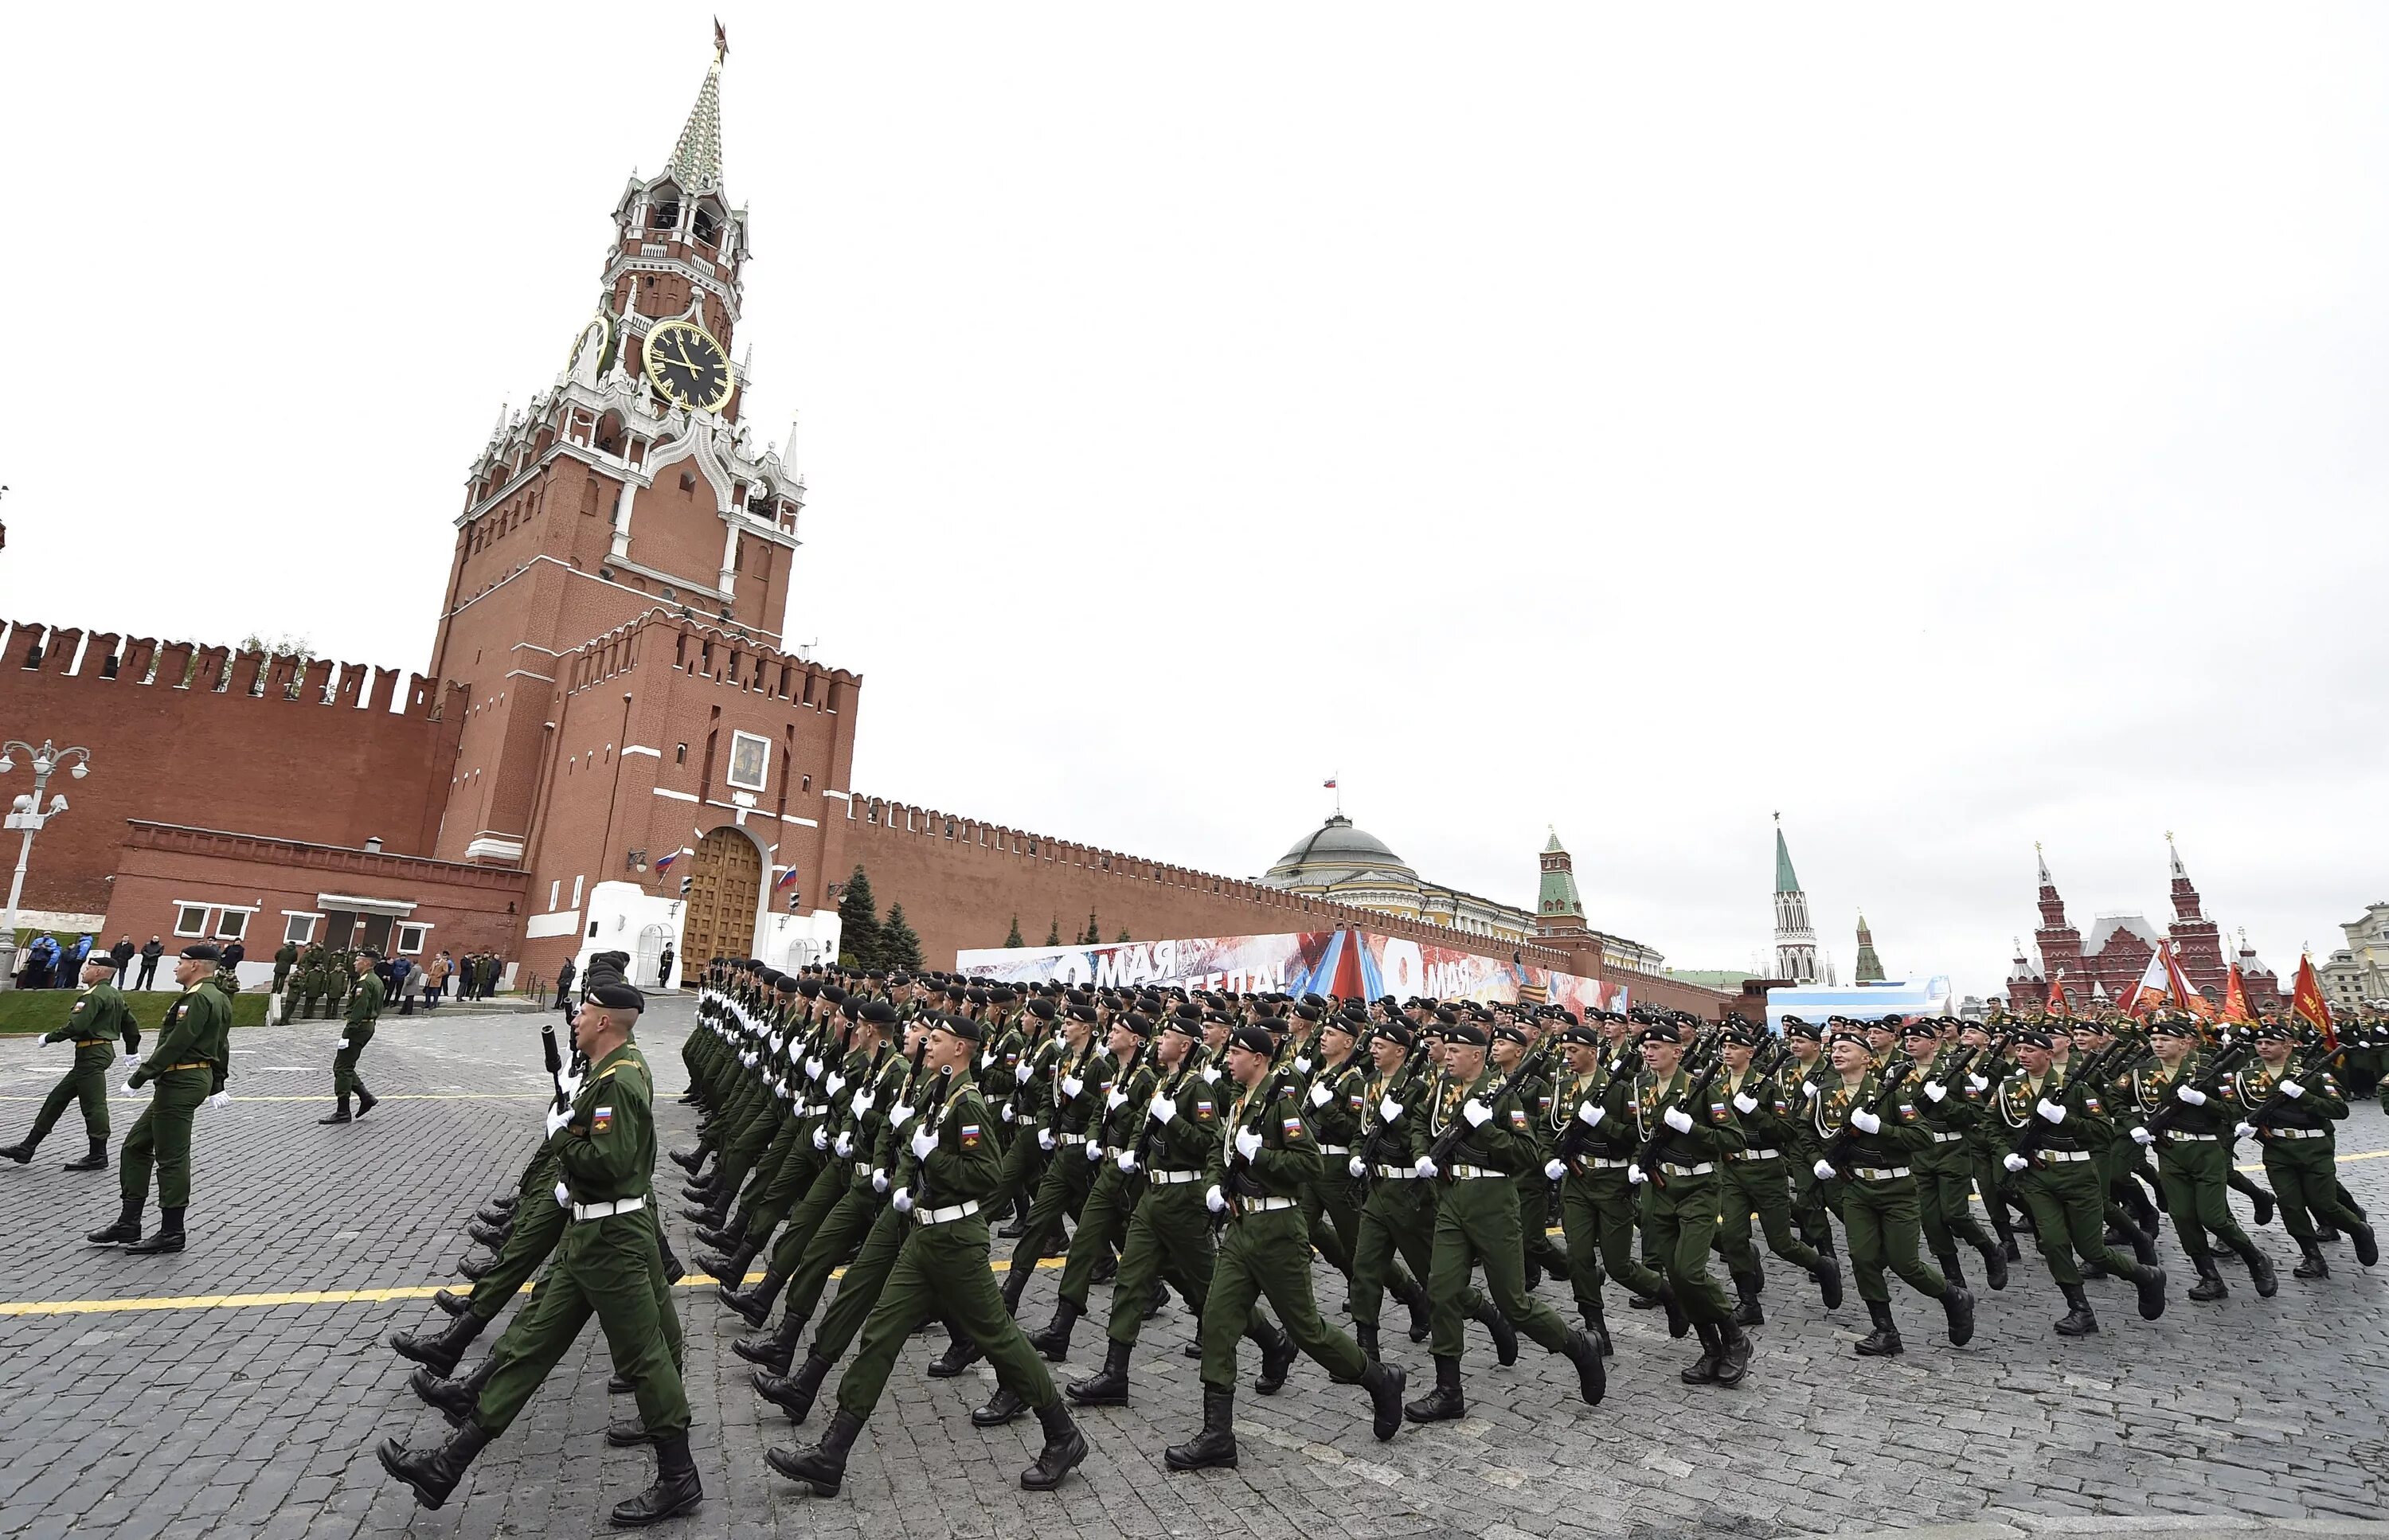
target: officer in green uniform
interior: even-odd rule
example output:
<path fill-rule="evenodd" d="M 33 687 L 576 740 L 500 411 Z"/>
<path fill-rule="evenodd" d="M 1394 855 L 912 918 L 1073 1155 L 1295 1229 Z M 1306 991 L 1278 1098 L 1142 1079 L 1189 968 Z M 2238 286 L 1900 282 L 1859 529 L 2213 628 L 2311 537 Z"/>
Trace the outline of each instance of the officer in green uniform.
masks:
<path fill-rule="evenodd" d="M 981 1205 L 999 1188 L 1003 1165 L 990 1130 L 993 1118 L 971 1075 L 981 1025 L 965 1014 L 950 1013 L 929 1034 L 924 1069 L 931 1078 L 928 1104 L 906 1138 L 891 1178 L 891 1211 L 906 1228 L 900 1250 L 864 1327 L 859 1355 L 840 1381 L 837 1410 L 820 1445 L 810 1449 L 770 1448 L 765 1457 L 773 1468 L 825 1497 L 840 1490 L 850 1449 L 881 1394 L 897 1355 L 918 1325 L 941 1314 L 969 1333 L 1005 1386 L 1037 1413 L 1046 1439 L 1036 1460 L 1019 1478 L 1024 1490 L 1053 1490 L 1088 1452 L 1047 1370 L 1007 1312 L 988 1266 L 989 1235 Z"/>
<path fill-rule="evenodd" d="M 655 1141 L 650 1070 L 632 1037 L 645 997 L 626 983 L 610 983 L 591 990 L 574 1025 L 579 1042 L 594 1062 L 569 1109 L 549 1114 L 547 1148 L 562 1175 L 555 1201 L 570 1205 L 571 1222 L 533 1299 L 498 1341 L 490 1372 L 460 1425 L 443 1446 L 416 1452 L 386 1439 L 376 1451 L 386 1470 L 411 1486 L 424 1508 L 441 1508 L 481 1448 L 505 1432 L 594 1313 L 606 1336 L 615 1372 L 631 1382 L 644 1428 L 658 1448 L 658 1478 L 646 1491 L 614 1507 L 611 1520 L 619 1526 L 645 1525 L 694 1508 L 703 1493 L 688 1447 L 688 1406 L 663 1317 L 672 1310 L 651 1205 Z"/>
<path fill-rule="evenodd" d="M 1304 1117 L 1322 1151 L 1321 1177 L 1304 1191 L 1304 1210 L 1311 1239 L 1323 1259 L 1345 1277 L 1348 1297 L 1360 1213 L 1349 1164 L 1360 1142 L 1369 1064 L 1354 1049 L 1368 1028 L 1364 1007 L 1354 1004 L 1324 1021 L 1319 1034 L 1319 1056 L 1304 1094 Z"/>
<path fill-rule="evenodd" d="M 2129 1078 L 2127 1103 L 2139 1119 L 2128 1133 L 2139 1148 L 2156 1150 L 2159 1186 L 2178 1237 L 2201 1280 L 2187 1292 L 2192 1302 L 2221 1300 L 2229 1293 L 2207 1241 L 2211 1234 L 2246 1266 L 2259 1295 L 2271 1298 L 2279 1287 L 2272 1264 L 2238 1225 L 2229 1207 L 2227 1180 L 2230 1163 L 2229 1099 L 2220 1093 L 2230 1070 L 2212 1075 L 2206 1057 L 2195 1050 L 2196 1025 L 2186 1016 L 2166 1014 L 2151 1025 L 2153 1062 L 2136 1068 Z M 2147 1124 L 2164 1114 L 2155 1132 Z M 2216 1080 L 2212 1092 L 2202 1083 Z"/>
<path fill-rule="evenodd" d="M 2348 1234 L 2362 1266 L 2377 1266 L 2379 1252 L 2373 1229 L 2344 1201 L 2337 1184 L 2334 1133 L 2329 1126 L 2350 1113 L 2328 1062 L 2312 1063 L 2296 1043 L 2296 1028 L 2278 1020 L 2260 1027 L 2256 1040 L 2257 1063 L 2236 1072 L 2227 1088 L 2242 1119 L 2235 1133 L 2260 1140 L 2265 1166 L 2285 1228 L 2299 1246 L 2303 1258 L 2292 1275 L 2304 1280 L 2329 1277 L 2315 1222 Z"/>
<path fill-rule="evenodd" d="M 1704 1352 L 1680 1377 L 1685 1383 L 1737 1384 L 1746 1375 L 1752 1347 L 1718 1285 L 1707 1272 L 1706 1260 L 1719 1218 L 1718 1164 L 1747 1143 L 1731 1106 L 1714 1088 L 1695 1104 L 1693 1077 L 1683 1069 L 1682 1026 L 1669 1019 L 1645 1025 L 1640 1037 L 1644 1068 L 1634 1079 L 1629 1111 L 1641 1145 L 1640 1159 L 1627 1170 L 1628 1180 L 1640 1188 L 1644 1240 L 1663 1268 L 1671 1296 L 1699 1335 Z"/>
<path fill-rule="evenodd" d="M 1956 1249 L 1961 1241 L 1975 1248 L 1983 1261 L 1990 1289 L 2000 1292 L 2009 1281 L 2005 1253 L 1974 1217 L 1970 1199 L 1974 1176 L 1973 1131 L 1982 1119 L 1988 1081 L 1970 1073 L 1981 1057 L 1977 1050 L 1944 1041 L 1935 1024 L 1921 1018 L 1905 1027 L 1901 1041 L 1911 1061 L 1912 1098 L 1931 1142 L 1910 1152 L 1923 1238 L 1941 1275 L 1955 1285 L 1966 1286 Z"/>
<path fill-rule="evenodd" d="M 1278 1048 L 1264 1026 L 1249 1024 L 1232 1030 L 1225 1064 L 1233 1092 L 1210 1149 L 1206 1208 L 1227 1218 L 1202 1317 L 1203 1426 L 1194 1439 L 1165 1450 L 1165 1463 L 1175 1471 L 1237 1465 L 1233 1401 L 1238 1342 L 1248 1332 L 1258 1303 L 1266 1296 L 1295 1344 L 1327 1369 L 1337 1383 L 1361 1383 L 1373 1399 L 1373 1432 L 1380 1441 L 1392 1438 L 1401 1425 L 1402 1370 L 1369 1359 L 1352 1339 L 1321 1320 L 1312 1294 L 1307 1227 L 1298 1205 L 1301 1187 L 1315 1176 L 1319 1154 L 1286 1082 L 1273 1069 Z"/>
<path fill-rule="evenodd" d="M 1782 1152 L 1792 1145 L 1795 1116 L 1790 1099 L 1772 1075 L 1753 1073 L 1759 1032 L 1739 1018 L 1731 1018 L 1719 1036 L 1724 1069 L 1717 1083 L 1737 1111 L 1748 1143 L 1725 1158 L 1718 1244 L 1736 1291 L 1735 1321 L 1744 1326 L 1765 1324 L 1760 1296 L 1765 1278 L 1752 1239 L 1751 1215 L 1757 1215 L 1769 1252 L 1811 1274 L 1827 1309 L 1838 1307 L 1842 1292 L 1838 1263 L 1798 1240 L 1793 1232 L 1791 1193 Z"/>
<path fill-rule="evenodd" d="M 1875 1067 L 1868 1042 L 1845 1034 L 1830 1049 L 1835 1077 L 1809 1104 L 1808 1121 L 1822 1152 L 1813 1169 L 1820 1181 L 1840 1181 L 1845 1232 L 1860 1297 L 1866 1302 L 1874 1330 L 1855 1348 L 1859 1356 L 1897 1355 L 1904 1351 L 1884 1275 L 1887 1267 L 1916 1291 L 1943 1303 L 1951 1345 L 1964 1345 L 1974 1334 L 1972 1293 L 1923 1264 L 1918 1254 L 1920 1221 L 1912 1159 L 1932 1145 L 1930 1127 L 1921 1117 L 1913 1087 Z"/>
<path fill-rule="evenodd" d="M 374 968 L 381 956 L 375 948 L 359 948 L 352 964 L 357 982 L 348 1006 L 342 1037 L 339 1040 L 333 1063 L 336 1110 L 317 1122 L 327 1126 L 352 1122 L 350 1104 L 351 1090 L 356 1096 L 355 1118 L 370 1112 L 378 1101 L 368 1089 L 356 1070 L 357 1062 L 374 1036 L 387 991 Z"/>
<path fill-rule="evenodd" d="M 121 1245 L 137 1254 L 174 1253 L 185 1248 L 185 1217 L 190 1189 L 190 1139 L 193 1117 L 201 1101 L 219 1107 L 228 1102 L 230 1004 L 216 978 L 220 950 L 211 942 L 185 948 L 173 969 L 183 992 L 169 1009 L 151 1054 L 134 1070 L 125 1087 L 129 1095 L 147 1082 L 156 1083 L 152 1100 L 124 1141 L 120 1154 L 121 1209 L 117 1222 L 86 1237 L 95 1245 Z M 140 1217 L 147 1200 L 154 1163 L 162 1221 L 157 1233 L 143 1241 Z"/>
<path fill-rule="evenodd" d="M 71 1067 L 49 1091 L 25 1140 L 0 1150 L 0 1156 L 23 1164 L 29 1162 L 41 1141 L 53 1128 L 70 1101 L 79 1101 L 89 1150 L 84 1159 L 65 1163 L 64 1169 L 74 1171 L 106 1170 L 108 1164 L 109 1120 L 107 1074 L 119 1038 L 128 1061 L 137 1055 L 140 1035 L 130 1009 L 115 984 L 116 963 L 109 954 L 96 951 L 85 958 L 81 971 L 83 989 L 70 1009 L 68 1023 L 44 1036 L 43 1043 L 72 1042 L 75 1050 Z"/>

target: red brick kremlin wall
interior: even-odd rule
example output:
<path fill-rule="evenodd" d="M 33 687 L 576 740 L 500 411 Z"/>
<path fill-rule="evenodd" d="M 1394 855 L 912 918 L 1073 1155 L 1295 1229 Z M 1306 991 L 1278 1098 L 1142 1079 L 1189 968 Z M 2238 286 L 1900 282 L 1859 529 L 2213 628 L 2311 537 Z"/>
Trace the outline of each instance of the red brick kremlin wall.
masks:
<path fill-rule="evenodd" d="M 1340 924 L 1506 960 L 1514 950 L 1524 962 L 1625 985 L 1633 1002 L 1675 1007 L 1712 1020 L 1737 998 L 1634 970 L 1603 966 L 1596 948 L 1581 952 L 1537 944 L 1517 945 L 1302 896 L 1246 880 L 1229 878 L 858 794 L 850 802 L 844 860 L 863 866 L 882 917 L 901 902 L 930 968 L 950 969 L 961 948 L 1002 946 L 1015 915 L 1028 945 L 1041 945 L 1056 917 L 1066 938 L 1082 934 L 1092 909 L 1105 942 L 1126 931 L 1132 939 L 1145 940 L 1334 929 Z"/>
<path fill-rule="evenodd" d="M 22 900 L 27 909 L 104 913 L 110 909 L 110 883 L 131 819 L 224 831 L 269 831 L 287 839 L 355 847 L 377 835 L 394 855 L 429 852 L 448 792 L 465 692 L 387 668 L 169 643 L 14 622 L 0 643 L 0 737 L 90 749 L 90 774 L 78 782 L 62 770 L 51 778 L 49 794 L 66 793 L 70 809 L 39 834 Z M 32 789 L 31 770 L 20 754 L 17 770 L 0 786 L 10 796 Z M 181 683 L 195 653 L 199 664 L 188 688 Z"/>

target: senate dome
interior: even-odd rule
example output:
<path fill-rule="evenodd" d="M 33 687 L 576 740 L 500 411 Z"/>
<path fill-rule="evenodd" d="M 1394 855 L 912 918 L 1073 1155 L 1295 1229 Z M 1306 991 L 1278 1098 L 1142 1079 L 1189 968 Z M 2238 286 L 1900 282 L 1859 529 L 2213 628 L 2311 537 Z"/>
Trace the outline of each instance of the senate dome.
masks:
<path fill-rule="evenodd" d="M 1322 827 L 1296 844 L 1271 868 L 1262 880 L 1273 886 L 1306 888 L 1332 885 L 1373 873 L 1407 882 L 1413 892 L 1419 885 L 1415 872 L 1381 841 L 1359 828 L 1339 813 L 1329 818 Z"/>

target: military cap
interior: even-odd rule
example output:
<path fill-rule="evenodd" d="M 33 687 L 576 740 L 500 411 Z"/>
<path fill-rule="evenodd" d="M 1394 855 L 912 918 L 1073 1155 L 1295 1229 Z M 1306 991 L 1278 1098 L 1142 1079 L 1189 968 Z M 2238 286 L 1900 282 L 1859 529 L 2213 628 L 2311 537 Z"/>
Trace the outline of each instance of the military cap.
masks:
<path fill-rule="evenodd" d="M 2258 1028 L 2256 1033 L 2257 1038 L 2294 1042 L 2298 1040 L 2299 1033 L 2295 1025 L 2290 1023 L 2276 1020 L 2267 1022 Z"/>
<path fill-rule="evenodd" d="M 944 986 L 943 992 L 944 996 L 949 1001 L 959 1004 L 966 1001 L 969 991 L 963 984 L 950 982 Z"/>
<path fill-rule="evenodd" d="M 1205 1024 L 1200 1012 L 1190 1012 L 1182 1009 L 1166 1019 L 1161 1025 L 1160 1030 L 1177 1032 L 1187 1037 L 1199 1039 Z"/>
<path fill-rule="evenodd" d="M 1461 1019 L 1454 1024 L 1445 1026 L 1440 1033 L 1447 1043 L 1456 1045 L 1484 1047 L 1488 1041 L 1485 1026 L 1472 1020 Z"/>
<path fill-rule="evenodd" d="M 1266 1057 L 1273 1055 L 1275 1048 L 1267 1032 L 1258 1026 L 1247 1025 L 1235 1028 L 1230 1035 L 1227 1047 L 1239 1049 Z"/>
<path fill-rule="evenodd" d="M 1327 1014 L 1324 1006 L 1311 1003 L 1310 999 L 1307 999 L 1295 1007 L 1296 1014 L 1305 1021 L 1315 1024 L 1323 1020 Z"/>
<path fill-rule="evenodd" d="M 1204 1008 L 1190 1000 L 1182 1002 L 1175 1006 L 1170 1013 L 1173 1020 L 1182 1020 L 1199 1025 L 1204 1013 Z"/>
<path fill-rule="evenodd" d="M 1322 1032 L 1332 1031 L 1355 1037 L 1369 1027 L 1365 1018 L 1340 1013 L 1326 1018 L 1322 1025 Z"/>
<path fill-rule="evenodd" d="M 627 1010 L 635 1012 L 644 1012 L 645 997 L 637 988 L 626 983 L 616 982 L 601 985 L 589 991 L 585 997 L 590 1002 L 609 1010 Z"/>
<path fill-rule="evenodd" d="M 1598 1048 L 1605 1046 L 1604 1040 L 1594 1025 L 1572 1023 L 1560 1035 L 1559 1040 L 1564 1044 Z"/>
<path fill-rule="evenodd" d="M 990 990 L 980 986 L 965 986 L 960 998 L 968 1005 L 975 1007 L 984 1007 L 993 1002 Z M 953 991 L 950 990 L 949 997 L 952 998 Z"/>
<path fill-rule="evenodd" d="M 824 985 L 821 991 L 821 998 L 833 1005 L 842 1004 L 848 993 L 837 985 Z"/>
<path fill-rule="evenodd" d="M 1935 1038 L 1939 1036 L 1939 1029 L 1935 1022 L 1923 1018 L 1918 1018 L 1908 1023 L 1901 1032 L 1902 1038 L 1913 1038 L 1917 1037 Z"/>
<path fill-rule="evenodd" d="M 885 982 L 890 989 L 907 987 L 913 981 L 908 974 L 900 970 L 888 974 Z"/>
<path fill-rule="evenodd" d="M 1645 1043 L 1656 1042 L 1672 1043 L 1681 1043 L 1680 1029 L 1675 1022 L 1664 1018 L 1646 1022 L 1641 1034 L 1641 1040 Z"/>
<path fill-rule="evenodd" d="M 2188 1019 L 2179 1016 L 2167 1014 L 2159 1017 L 2152 1023 L 2150 1029 L 2152 1035 L 2184 1037 L 2195 1037 L 2195 1028 Z"/>
<path fill-rule="evenodd" d="M 1026 1011 L 1039 1020 L 1051 1023 L 1058 1015 L 1058 1008 L 1051 998 L 1040 996 L 1028 1000 Z"/>
<path fill-rule="evenodd" d="M 1433 1015 L 1437 1026 L 1448 1027 L 1459 1025 L 1463 1019 L 1459 1010 L 1452 1006 L 1438 1004 L 1434 1008 Z"/>
<path fill-rule="evenodd" d="M 1092 1004 L 1074 1000 L 1065 1008 L 1067 1015 L 1072 1020 L 1083 1023 L 1093 1024 L 1097 1019 L 1097 1008 Z"/>
<path fill-rule="evenodd" d="M 2026 1026 L 2017 1031 L 2014 1037 L 2018 1045 L 2047 1050 L 2053 1049 L 2055 1037 L 2049 1031 L 2038 1026 Z"/>
<path fill-rule="evenodd" d="M 873 999 L 862 1005 L 859 1014 L 862 1021 L 875 1026 L 887 1026 L 895 1024 L 898 1019 L 895 1008 L 884 999 Z"/>
<path fill-rule="evenodd" d="M 377 961 L 384 961 L 384 954 L 377 948 L 368 946 L 357 948 L 357 955 Z"/>
<path fill-rule="evenodd" d="M 935 1024 L 936 1029 L 946 1031 L 973 1043 L 981 1039 L 981 1026 L 977 1021 L 961 1012 L 948 1012 L 938 1015 Z"/>
<path fill-rule="evenodd" d="M 1391 1040 L 1407 1049 L 1412 1044 L 1416 1036 L 1409 1024 L 1398 1018 L 1393 1020 L 1375 1025 L 1371 1029 L 1374 1034 Z"/>
<path fill-rule="evenodd" d="M 185 960 L 212 961 L 221 961 L 221 949 L 210 942 L 199 942 L 182 949 L 178 956 Z"/>
<path fill-rule="evenodd" d="M 797 993 L 800 991 L 804 981 L 791 975 L 783 974 L 778 977 L 776 987 L 777 992 L 784 994 Z"/>
<path fill-rule="evenodd" d="M 1493 1028 L 1491 1037 L 1520 1046 L 1526 1046 L 1529 1040 L 1529 1033 L 1517 1026 L 1505 1023 Z"/>
<path fill-rule="evenodd" d="M 818 999 L 824 987 L 818 980 L 811 977 L 807 977 L 791 981 L 794 990 L 806 999 Z"/>
<path fill-rule="evenodd" d="M 1758 1030 L 1738 1016 L 1729 1016 L 1719 1031 L 1722 1042 L 1742 1047 L 1756 1047 L 1759 1037 Z"/>
<path fill-rule="evenodd" d="M 1117 1027 L 1124 1027 L 1141 1038 L 1151 1038 L 1156 1027 L 1156 1017 L 1141 1011 L 1131 1011 L 1116 1018 L 1113 1025 Z"/>

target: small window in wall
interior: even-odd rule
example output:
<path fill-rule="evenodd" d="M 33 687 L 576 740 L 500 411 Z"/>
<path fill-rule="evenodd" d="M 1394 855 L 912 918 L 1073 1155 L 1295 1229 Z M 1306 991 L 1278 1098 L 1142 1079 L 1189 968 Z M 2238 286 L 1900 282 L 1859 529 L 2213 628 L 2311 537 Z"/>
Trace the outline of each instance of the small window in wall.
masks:
<path fill-rule="evenodd" d="M 684 742 L 676 745 L 675 764 L 680 765 L 685 765 L 687 757 L 688 746 Z"/>
<path fill-rule="evenodd" d="M 551 912 L 560 908 L 560 879 L 551 881 L 551 889 L 549 906 Z"/>
<path fill-rule="evenodd" d="M 185 936 L 202 936 L 206 935 L 207 906 L 185 904 L 178 906 L 174 935 Z"/>
<path fill-rule="evenodd" d="M 244 936 L 249 915 L 248 911 L 237 910 L 227 910 L 223 912 L 216 933 L 218 939 L 239 940 Z"/>
<path fill-rule="evenodd" d="M 576 875 L 571 907 L 578 910 L 581 901 L 584 877 L 581 875 Z"/>
<path fill-rule="evenodd" d="M 734 731 L 726 778 L 731 786 L 760 793 L 767 785 L 770 743 L 766 738 L 747 732 Z"/>
<path fill-rule="evenodd" d="M 298 945 L 307 945 L 312 941 L 313 930 L 318 915 L 291 915 L 287 918 L 284 940 L 288 943 Z"/>
<path fill-rule="evenodd" d="M 397 938 L 396 948 L 401 954 L 418 954 L 425 949 L 429 926 L 426 924 L 402 923 L 397 928 Z"/>

